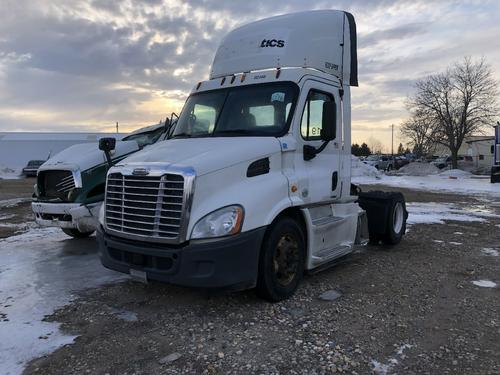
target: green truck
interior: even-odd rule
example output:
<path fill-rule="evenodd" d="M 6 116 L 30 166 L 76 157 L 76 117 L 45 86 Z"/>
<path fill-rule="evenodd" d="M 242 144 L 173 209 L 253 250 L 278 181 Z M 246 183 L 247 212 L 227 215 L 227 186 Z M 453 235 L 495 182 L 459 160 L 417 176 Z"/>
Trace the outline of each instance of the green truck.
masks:
<path fill-rule="evenodd" d="M 86 143 L 71 146 L 50 158 L 38 169 L 37 181 L 34 187 L 34 193 L 35 199 L 32 204 L 32 210 L 35 216 L 35 221 L 41 226 L 61 228 L 63 232 L 70 236 L 77 238 L 87 237 L 95 231 L 97 224 L 97 216 L 104 198 L 106 175 L 109 166 L 104 153 L 98 149 L 97 143 Z M 169 129 L 168 122 L 142 128 L 133 132 L 116 143 L 116 147 L 111 157 L 111 161 L 115 163 L 149 145 L 164 139 Z"/>

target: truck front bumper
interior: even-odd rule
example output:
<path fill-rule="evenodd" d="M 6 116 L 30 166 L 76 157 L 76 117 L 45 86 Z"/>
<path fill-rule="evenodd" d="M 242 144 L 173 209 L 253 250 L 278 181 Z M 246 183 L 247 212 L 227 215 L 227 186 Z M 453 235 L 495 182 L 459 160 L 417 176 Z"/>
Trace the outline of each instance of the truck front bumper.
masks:
<path fill-rule="evenodd" d="M 85 205 L 78 203 L 60 203 L 32 202 L 32 210 L 35 215 L 35 220 L 40 226 L 56 227 L 72 229 L 77 229 L 82 232 L 87 232 L 96 230 L 98 223 L 98 213 L 102 202 Z"/>
<path fill-rule="evenodd" d="M 216 288 L 238 290 L 247 289 L 255 287 L 257 280 L 259 257 L 260 250 L 266 227 L 218 240 L 194 241 L 182 247 L 177 247 L 126 240 L 106 234 L 99 225 L 97 236 L 101 261 L 104 266 L 110 269 L 129 274 L 135 270 L 144 272 L 147 279 L 160 281 L 178 285 L 199 288 Z"/>

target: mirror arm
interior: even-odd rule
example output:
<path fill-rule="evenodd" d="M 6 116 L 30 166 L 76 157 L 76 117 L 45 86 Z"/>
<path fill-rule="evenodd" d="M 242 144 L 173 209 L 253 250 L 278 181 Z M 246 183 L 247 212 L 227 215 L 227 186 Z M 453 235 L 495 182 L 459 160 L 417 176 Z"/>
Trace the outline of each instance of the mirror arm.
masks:
<path fill-rule="evenodd" d="M 323 151 L 326 147 L 330 141 L 324 141 L 322 145 L 316 149 L 314 146 L 309 145 L 305 145 L 303 146 L 303 150 L 304 160 L 307 161 L 311 160 L 316 157 L 316 155 Z"/>
<path fill-rule="evenodd" d="M 108 167 L 109 170 L 113 165 L 112 159 L 110 153 L 110 151 L 109 150 L 105 150 L 104 153 L 107 161 Z"/>

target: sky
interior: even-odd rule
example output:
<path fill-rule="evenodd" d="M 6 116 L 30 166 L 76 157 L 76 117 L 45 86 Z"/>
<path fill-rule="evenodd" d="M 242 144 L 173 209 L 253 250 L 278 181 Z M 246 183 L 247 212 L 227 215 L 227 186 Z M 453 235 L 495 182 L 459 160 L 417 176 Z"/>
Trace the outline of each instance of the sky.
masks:
<path fill-rule="evenodd" d="M 467 56 L 477 59 L 484 57 L 491 66 L 496 78 L 500 79 L 500 2 L 484 0 L 455 1 L 451 0 L 428 1 L 414 0 L 345 0 L 333 1 L 311 0 L 251 0 L 178 0 L 51 0 L 0 0 L 0 7 L 0 131 L 114 131 L 116 121 L 120 123 L 120 131 L 127 131 L 157 122 L 173 112 L 179 113 L 190 90 L 199 81 L 207 79 L 213 57 L 221 38 L 234 27 L 269 16 L 305 10 L 332 8 L 346 10 L 355 15 L 358 32 L 359 86 L 352 89 L 352 136 L 354 142 L 382 143 L 386 151 L 390 151 L 391 124 L 395 124 L 395 142 L 403 141 L 397 128 L 408 116 L 404 101 L 412 93 L 415 80 L 443 70 L 450 64 Z"/>

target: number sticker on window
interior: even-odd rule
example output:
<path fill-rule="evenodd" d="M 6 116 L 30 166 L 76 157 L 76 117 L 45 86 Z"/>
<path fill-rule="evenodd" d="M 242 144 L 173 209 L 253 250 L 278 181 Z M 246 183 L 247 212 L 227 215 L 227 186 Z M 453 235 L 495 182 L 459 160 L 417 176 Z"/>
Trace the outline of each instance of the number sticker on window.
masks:
<path fill-rule="evenodd" d="M 280 102 L 284 102 L 285 98 L 285 93 L 281 92 L 276 92 L 272 94 L 271 98 L 271 102 L 275 102 L 276 101 Z"/>

